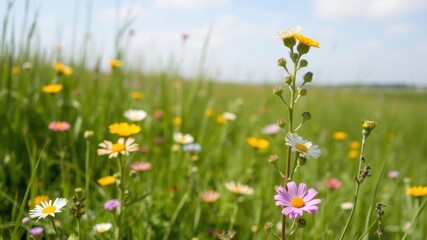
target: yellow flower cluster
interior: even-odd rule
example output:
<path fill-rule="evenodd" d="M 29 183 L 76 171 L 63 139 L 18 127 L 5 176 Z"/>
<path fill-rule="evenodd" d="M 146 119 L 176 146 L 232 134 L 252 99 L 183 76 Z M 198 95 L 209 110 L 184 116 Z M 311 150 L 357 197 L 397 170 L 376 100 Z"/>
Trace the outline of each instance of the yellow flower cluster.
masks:
<path fill-rule="evenodd" d="M 57 93 L 61 91 L 63 87 L 62 84 L 48 84 L 50 85 L 46 85 L 42 87 L 42 90 L 43 92 L 52 94 Z"/>
<path fill-rule="evenodd" d="M 406 190 L 406 193 L 411 196 L 416 197 L 422 197 L 427 196 L 427 186 L 413 186 L 415 187 L 411 187 Z"/>
<path fill-rule="evenodd" d="M 61 64 L 63 63 L 57 62 L 53 64 L 53 66 L 59 75 L 64 75 L 68 76 L 72 74 L 73 70 L 71 67 Z"/>
<path fill-rule="evenodd" d="M 138 133 L 141 131 L 141 127 L 137 125 L 133 124 L 129 124 L 125 122 L 121 123 L 116 123 L 112 124 L 109 126 L 109 130 L 111 134 L 116 134 L 122 137 L 127 137 Z"/>
<path fill-rule="evenodd" d="M 246 139 L 247 144 L 251 147 L 255 149 L 266 149 L 268 148 L 270 144 L 268 140 L 261 138 L 254 137 L 250 137 Z"/>

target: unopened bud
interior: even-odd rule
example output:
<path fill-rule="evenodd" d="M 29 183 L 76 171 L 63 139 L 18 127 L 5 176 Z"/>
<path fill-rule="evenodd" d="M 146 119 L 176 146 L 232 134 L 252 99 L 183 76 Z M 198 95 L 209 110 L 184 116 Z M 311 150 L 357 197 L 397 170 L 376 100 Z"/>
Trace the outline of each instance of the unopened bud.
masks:
<path fill-rule="evenodd" d="M 285 77 L 284 82 L 289 85 L 291 85 L 292 82 L 292 78 L 290 76 L 286 76 L 288 77 Z"/>
<path fill-rule="evenodd" d="M 296 63 L 297 58 L 298 60 L 299 54 L 297 53 L 292 53 L 294 54 L 290 54 L 290 56 L 294 63 L 295 61 Z"/>
<path fill-rule="evenodd" d="M 278 157 L 276 154 L 271 154 L 273 155 L 270 155 L 268 159 L 268 163 L 273 163 L 277 162 L 279 158 Z"/>
<path fill-rule="evenodd" d="M 278 119 L 276 124 L 281 128 L 284 128 L 286 124 L 286 120 L 282 118 Z"/>
<path fill-rule="evenodd" d="M 311 113 L 309 112 L 303 112 L 302 114 L 302 118 L 303 122 L 311 119 Z"/>
<path fill-rule="evenodd" d="M 307 160 L 305 157 L 300 156 L 298 159 L 298 162 L 300 166 L 304 166 L 306 164 Z"/>
<path fill-rule="evenodd" d="M 307 72 L 303 77 L 304 82 L 309 83 L 307 82 L 311 82 L 313 77 L 313 73 L 311 72 Z"/>
<path fill-rule="evenodd" d="M 366 136 L 367 137 L 369 136 L 371 131 L 375 128 L 377 123 L 375 121 L 371 121 L 362 119 L 362 135 Z"/>
<path fill-rule="evenodd" d="M 307 95 L 307 89 L 303 88 L 299 89 L 299 93 L 302 97 L 303 96 Z"/>
<path fill-rule="evenodd" d="M 307 66 L 308 64 L 307 60 L 303 59 L 301 61 L 300 59 L 299 67 L 302 68 Z"/>
<path fill-rule="evenodd" d="M 286 59 L 282 58 L 281 58 L 279 59 L 278 60 L 278 65 L 282 67 L 286 67 L 286 63 L 287 63 Z"/>
<path fill-rule="evenodd" d="M 296 41 L 295 37 L 291 36 L 293 37 L 288 37 L 283 39 L 283 42 L 285 46 L 291 49 L 293 48 L 296 43 Z"/>
<path fill-rule="evenodd" d="M 273 223 L 272 222 L 268 222 L 264 224 L 264 228 L 267 229 L 271 229 L 273 227 Z"/>
<path fill-rule="evenodd" d="M 84 138 L 88 139 L 92 137 L 94 135 L 94 131 L 88 130 L 84 132 Z"/>
<path fill-rule="evenodd" d="M 280 86 L 275 86 L 273 89 L 273 94 L 277 95 L 278 96 L 282 96 L 283 90 L 284 89 Z"/>
<path fill-rule="evenodd" d="M 299 218 L 297 222 L 299 227 L 302 228 L 304 228 L 306 225 L 306 220 L 303 218 Z"/>

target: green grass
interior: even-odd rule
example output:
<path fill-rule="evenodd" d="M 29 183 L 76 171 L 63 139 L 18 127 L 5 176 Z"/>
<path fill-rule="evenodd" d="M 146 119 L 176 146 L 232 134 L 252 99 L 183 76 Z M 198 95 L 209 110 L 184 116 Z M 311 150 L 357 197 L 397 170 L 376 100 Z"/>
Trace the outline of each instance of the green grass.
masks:
<path fill-rule="evenodd" d="M 48 222 L 42 220 L 21 224 L 22 211 L 26 217 L 31 208 L 27 204 L 26 189 L 31 200 L 38 195 L 47 195 L 51 198 L 64 197 L 70 200 L 66 210 L 54 217 L 62 223 L 59 230 L 63 237 L 78 233 L 77 221 L 70 211 L 75 188 L 86 188 L 86 213 L 81 220 L 81 239 L 102 239 L 93 230 L 94 223 L 114 222 L 115 215 L 103 208 L 104 202 L 120 195 L 118 186 L 101 186 L 95 181 L 100 177 L 117 173 L 119 159 L 96 155 L 98 144 L 104 140 L 116 141 L 118 137 L 109 133 L 108 126 L 116 122 L 127 122 L 122 113 L 128 109 L 142 109 L 148 112 L 148 117 L 138 124 L 143 130 L 132 137 L 146 150 L 130 154 L 126 161 L 148 161 L 154 166 L 149 171 L 131 174 L 128 178 L 128 199 L 122 226 L 126 239 L 216 239 L 218 234 L 229 229 L 237 205 L 236 220 L 232 225 L 239 239 L 264 239 L 264 223 L 272 222 L 274 232 L 281 221 L 281 209 L 274 205 L 275 186 L 284 182 L 268 159 L 271 154 L 279 155 L 279 167 L 283 172 L 286 149 L 283 132 L 269 137 L 262 134 L 262 128 L 287 116 L 287 110 L 268 85 L 225 84 L 203 78 L 181 81 L 175 73 L 146 74 L 131 70 L 126 64 L 121 68 L 106 72 L 88 68 L 79 61 L 72 64 L 74 71 L 71 76 L 58 76 L 51 65 L 55 60 L 72 62 L 42 53 L 15 49 L 12 41 L 7 41 L 4 32 L 0 62 L 0 172 L 0 239 L 20 238 L 29 240 L 28 229 L 37 225 L 45 227 L 45 239 L 55 239 L 55 234 Z M 308 94 L 299 101 L 295 113 L 297 125 L 302 112 L 309 111 L 313 118 L 304 124 L 298 134 L 320 146 L 323 152 L 318 160 L 310 160 L 295 173 L 293 181 L 306 183 L 319 191 L 318 197 L 323 200 L 319 212 L 312 216 L 303 214 L 308 224 L 291 239 L 338 239 L 350 211 L 340 209 L 340 203 L 353 201 L 358 162 L 347 157 L 350 141 L 361 141 L 361 118 L 374 120 L 379 123 L 368 139 L 365 148 L 366 161 L 373 167 L 371 175 L 362 185 L 357 209 L 347 234 L 348 239 L 355 239 L 367 229 L 367 215 L 369 224 L 374 220 L 375 212 L 370 206 L 380 201 L 386 204 L 383 220 L 385 231 L 382 239 L 402 239 L 405 233 L 403 226 L 412 221 L 424 199 L 406 196 L 406 188 L 416 185 L 425 186 L 427 167 L 424 163 L 427 152 L 426 120 L 427 95 L 424 90 L 356 87 L 337 88 L 308 86 Z M 174 148 L 173 136 L 175 132 L 190 133 L 204 149 L 198 155 L 198 161 L 192 161 L 190 154 Z M 422 212 L 408 233 L 407 239 L 426 239 L 427 216 Z M 256 192 L 250 196 L 237 196 L 226 189 L 224 184 L 230 181 L 241 182 L 254 188 Z M 262 152 L 252 150 L 245 141 L 250 135 L 269 139 L 270 147 Z M 200 200 L 199 192 L 211 189 L 218 190 L 222 197 L 211 205 Z M 72 126 L 68 132 L 52 132 L 47 125 L 54 120 L 67 120 Z M 53 95 L 41 92 L 42 87 L 55 79 L 64 86 L 63 91 Z M 238 118 L 225 124 L 218 124 L 215 117 L 224 112 L 233 112 Z M 329 178 L 338 178 L 342 183 L 342 188 L 334 190 L 328 189 L 324 181 Z M 335 131 L 345 131 L 349 136 L 343 141 L 333 140 Z M 396 179 L 389 179 L 386 175 L 389 170 L 398 170 L 401 175 Z M 131 91 L 142 91 L 145 97 L 137 100 L 130 97 Z M 173 117 L 182 117 L 182 125 L 172 125 Z M 84 133 L 87 129 L 95 132 L 91 138 L 85 140 Z M 157 109 L 163 112 L 162 119 L 156 119 L 153 114 Z M 213 109 L 216 115 L 210 118 L 205 115 L 207 109 Z M 32 62 L 32 68 L 25 70 L 21 67 L 25 62 Z M 21 66 L 18 74 L 12 74 L 12 66 Z M 111 231 L 101 235 L 107 240 L 113 236 Z M 375 228 L 366 235 L 375 240 Z"/>

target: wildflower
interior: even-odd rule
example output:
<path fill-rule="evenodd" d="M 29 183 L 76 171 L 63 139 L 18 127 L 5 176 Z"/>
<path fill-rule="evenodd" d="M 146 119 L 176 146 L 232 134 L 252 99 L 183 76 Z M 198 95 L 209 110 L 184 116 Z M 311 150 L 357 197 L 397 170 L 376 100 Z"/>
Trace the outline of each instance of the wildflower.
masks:
<path fill-rule="evenodd" d="M 285 138 L 286 142 L 286 145 L 291 147 L 292 152 L 297 152 L 303 157 L 309 159 L 309 158 L 313 158 L 317 159 L 320 155 L 321 154 L 321 150 L 319 149 L 318 145 L 314 145 L 310 142 L 302 138 L 295 133 L 294 134 L 288 133 Z"/>
<path fill-rule="evenodd" d="M 55 213 L 60 213 L 63 207 L 65 207 L 67 203 L 67 199 L 63 198 L 56 198 L 52 205 L 52 199 L 47 202 L 41 202 L 41 205 L 36 205 L 34 209 L 30 210 L 29 214 L 31 218 L 38 218 L 37 221 L 48 216 L 50 216 L 55 217 Z"/>
<path fill-rule="evenodd" d="M 264 149 L 268 148 L 270 144 L 268 140 L 261 138 L 254 137 L 250 137 L 246 139 L 246 141 L 250 147 L 254 148 L 255 149 Z"/>
<path fill-rule="evenodd" d="M 53 64 L 53 66 L 59 75 L 64 75 L 68 76 L 72 74 L 73 70 L 71 67 L 61 64 L 63 63 L 57 62 Z"/>
<path fill-rule="evenodd" d="M 210 191 L 205 191 L 200 193 L 200 195 L 199 195 L 202 200 L 203 201 L 207 203 L 213 203 L 217 201 L 220 197 L 220 193 L 216 191 L 208 190 Z"/>
<path fill-rule="evenodd" d="M 70 124 L 68 122 L 64 121 L 54 121 L 50 123 L 48 127 L 51 130 L 57 132 L 63 132 L 68 130 L 69 128 L 70 130 Z"/>
<path fill-rule="evenodd" d="M 295 34 L 294 37 L 298 40 L 300 44 L 309 47 L 314 47 L 319 48 L 320 45 L 319 42 L 318 42 L 313 39 L 306 36 L 302 34 Z"/>
<path fill-rule="evenodd" d="M 143 110 L 136 110 L 130 109 L 125 112 L 124 115 L 128 120 L 133 121 L 141 121 L 146 118 L 147 114 L 148 113 Z"/>
<path fill-rule="evenodd" d="M 338 141 L 343 140 L 345 140 L 347 138 L 348 134 L 346 132 L 338 131 L 333 133 L 333 138 Z"/>
<path fill-rule="evenodd" d="M 395 179 L 399 177 L 399 172 L 395 170 L 391 170 L 393 171 L 389 171 L 387 175 L 390 179 Z"/>
<path fill-rule="evenodd" d="M 85 132 L 84 130 L 84 137 L 85 139 L 89 139 L 94 136 L 94 131 L 90 130 L 86 130 Z"/>
<path fill-rule="evenodd" d="M 298 33 L 302 31 L 302 28 L 299 26 L 294 26 L 278 32 L 274 35 L 273 36 L 274 38 L 283 39 L 291 38 L 295 38 L 295 37 Z"/>
<path fill-rule="evenodd" d="M 348 153 L 348 157 L 351 159 L 355 159 L 359 156 L 359 152 L 356 150 L 350 150 Z"/>
<path fill-rule="evenodd" d="M 279 132 L 280 132 L 281 128 L 276 124 L 270 124 L 268 125 L 262 129 L 262 133 L 266 135 L 273 135 Z"/>
<path fill-rule="evenodd" d="M 351 202 L 344 202 L 340 204 L 340 208 L 344 210 L 349 210 L 353 208 L 354 204 Z"/>
<path fill-rule="evenodd" d="M 237 194 L 247 195 L 251 195 L 254 193 L 254 189 L 246 185 L 240 184 L 242 183 L 237 183 L 233 181 L 225 183 L 225 187 L 230 191 Z"/>
<path fill-rule="evenodd" d="M 101 224 L 97 224 L 94 226 L 94 230 L 99 233 L 103 233 L 109 231 L 111 229 L 112 225 L 111 223 L 99 223 Z"/>
<path fill-rule="evenodd" d="M 376 127 L 377 123 L 374 121 L 366 120 L 362 119 L 362 135 L 366 137 L 368 137 L 373 129 Z"/>
<path fill-rule="evenodd" d="M 351 141 L 349 145 L 350 148 L 353 149 L 359 149 L 360 147 L 360 142 L 358 141 Z"/>
<path fill-rule="evenodd" d="M 105 140 L 98 145 L 101 148 L 97 150 L 97 154 L 100 155 L 105 155 L 109 154 L 110 159 L 114 157 L 115 158 L 117 157 L 119 153 L 123 155 L 129 155 L 129 152 L 139 151 L 139 147 L 134 138 L 129 138 L 125 140 L 124 138 L 119 138 L 117 143 L 113 143 L 109 141 Z"/>
<path fill-rule="evenodd" d="M 148 162 L 144 162 L 140 161 L 142 162 L 135 162 L 131 164 L 130 163 L 130 168 L 135 171 L 144 171 L 148 170 L 152 168 L 152 164 Z"/>
<path fill-rule="evenodd" d="M 106 209 L 111 211 L 115 209 L 119 206 L 120 206 L 120 201 L 116 199 L 111 199 L 104 203 L 104 209 Z"/>
<path fill-rule="evenodd" d="M 326 186 L 330 189 L 337 189 L 341 188 L 342 184 L 340 180 L 333 178 L 331 178 L 326 180 Z"/>
<path fill-rule="evenodd" d="M 307 191 L 306 188 L 306 184 L 302 183 L 297 187 L 296 183 L 292 181 L 287 183 L 288 190 L 280 186 L 277 190 L 278 194 L 274 196 L 277 206 L 283 206 L 282 215 L 288 215 L 291 220 L 303 215 L 303 211 L 305 211 L 312 215 L 320 209 L 315 205 L 323 203 L 321 199 L 313 199 L 318 192 L 315 189 L 311 188 Z"/>
<path fill-rule="evenodd" d="M 52 94 L 57 93 L 61 91 L 63 87 L 62 84 L 48 84 L 50 85 L 46 85 L 42 87 L 42 90 L 43 92 Z"/>
<path fill-rule="evenodd" d="M 225 119 L 229 121 L 233 121 L 236 120 L 236 114 L 228 112 L 224 112 L 223 115 Z"/>
<path fill-rule="evenodd" d="M 20 68 L 19 66 L 13 66 L 11 69 L 12 74 L 15 75 L 19 74 L 21 69 Z"/>
<path fill-rule="evenodd" d="M 21 223 L 24 224 L 28 223 L 30 220 L 30 218 L 28 217 L 24 217 L 23 219 L 22 217 Z"/>
<path fill-rule="evenodd" d="M 182 118 L 180 117 L 175 117 L 172 119 L 172 123 L 174 126 L 178 126 L 182 124 Z"/>
<path fill-rule="evenodd" d="M 174 133 L 173 137 L 175 141 L 176 142 L 182 144 L 189 144 L 193 142 L 194 140 L 194 138 L 189 134 L 187 134 L 183 135 L 182 133 L 178 132 L 179 133 Z"/>
<path fill-rule="evenodd" d="M 406 193 L 411 196 L 416 197 L 422 197 L 427 196 L 427 186 L 413 186 L 415 187 L 411 187 L 406 190 Z"/>
<path fill-rule="evenodd" d="M 121 61 L 117 59 L 113 59 L 112 61 L 111 59 L 109 63 L 112 68 L 117 68 L 121 67 L 122 63 Z"/>
<path fill-rule="evenodd" d="M 163 117 L 163 111 L 159 109 L 157 110 L 155 110 L 153 114 L 153 117 L 157 120 L 161 120 Z"/>
<path fill-rule="evenodd" d="M 213 117 L 215 114 L 214 110 L 210 108 L 209 108 L 205 110 L 205 116 L 209 118 L 209 117 Z"/>
<path fill-rule="evenodd" d="M 139 133 L 141 129 L 138 125 L 133 124 L 129 125 L 128 123 L 124 122 L 120 123 L 116 123 L 112 124 L 109 126 L 109 130 L 111 134 L 116 134 L 122 137 L 126 137 Z"/>
<path fill-rule="evenodd" d="M 185 41 L 189 38 L 189 34 L 184 32 L 184 33 L 181 34 L 181 37 L 183 41 Z"/>
<path fill-rule="evenodd" d="M 225 115 L 218 115 L 216 118 L 216 122 L 219 124 L 224 124 L 228 121 L 227 120 L 224 116 Z"/>
<path fill-rule="evenodd" d="M 39 195 L 34 198 L 34 200 L 29 200 L 28 202 L 28 206 L 31 206 L 38 205 L 42 202 L 46 202 L 49 201 L 49 197 L 46 195 Z"/>
<path fill-rule="evenodd" d="M 187 152 L 196 153 L 201 152 L 202 148 L 201 148 L 200 144 L 194 143 L 189 143 L 191 144 L 186 144 L 182 147 L 183 151 Z"/>
<path fill-rule="evenodd" d="M 115 177 L 111 176 L 105 176 L 107 177 L 103 177 L 97 180 L 98 183 L 103 186 L 106 186 L 116 183 L 116 181 L 117 181 Z"/>
<path fill-rule="evenodd" d="M 42 235 L 43 233 L 43 228 L 41 227 L 33 227 L 35 228 L 31 228 L 29 231 L 30 235 L 35 238 L 36 238 Z"/>
<path fill-rule="evenodd" d="M 131 94 L 131 98 L 136 99 L 134 100 L 142 99 L 144 95 L 142 92 L 138 91 L 133 91 Z"/>

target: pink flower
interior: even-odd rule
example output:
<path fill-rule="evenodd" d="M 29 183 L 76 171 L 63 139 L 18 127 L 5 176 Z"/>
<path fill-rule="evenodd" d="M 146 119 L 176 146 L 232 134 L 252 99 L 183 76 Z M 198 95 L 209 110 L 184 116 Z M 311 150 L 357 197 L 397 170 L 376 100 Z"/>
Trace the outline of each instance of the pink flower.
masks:
<path fill-rule="evenodd" d="M 130 163 L 130 168 L 135 171 L 145 171 L 151 169 L 152 167 L 151 163 L 147 162 L 142 162 L 143 161 L 139 162 L 135 162 L 131 164 Z"/>
<path fill-rule="evenodd" d="M 280 132 L 281 130 L 281 129 L 278 125 L 274 124 L 270 124 L 268 125 L 262 129 L 263 134 L 268 135 L 273 135 Z"/>
<path fill-rule="evenodd" d="M 340 180 L 333 178 L 331 178 L 326 180 L 326 186 L 330 189 L 337 189 L 341 188 L 342 184 Z"/>
<path fill-rule="evenodd" d="M 56 132 L 63 132 L 68 130 L 69 128 L 70 130 L 70 124 L 68 122 L 64 121 L 54 121 L 49 124 L 48 128 Z"/>
<path fill-rule="evenodd" d="M 306 188 L 306 184 L 302 183 L 297 187 L 296 183 L 292 181 L 287 183 L 288 190 L 282 187 L 277 188 L 277 193 L 274 197 L 277 206 L 283 206 L 282 215 L 288 215 L 291 220 L 303 215 L 303 211 L 305 211 L 312 215 L 320 209 L 315 205 L 323 203 L 321 199 L 313 199 L 318 192 L 315 189 L 311 188 L 307 191 Z"/>
<path fill-rule="evenodd" d="M 181 37 L 183 41 L 185 41 L 189 38 L 189 34 L 184 32 L 184 33 L 181 34 Z"/>
<path fill-rule="evenodd" d="M 120 206 L 120 201 L 116 199 L 110 199 L 112 200 L 108 200 L 106 203 L 105 201 L 104 208 L 111 211 L 115 209 L 119 206 Z"/>

